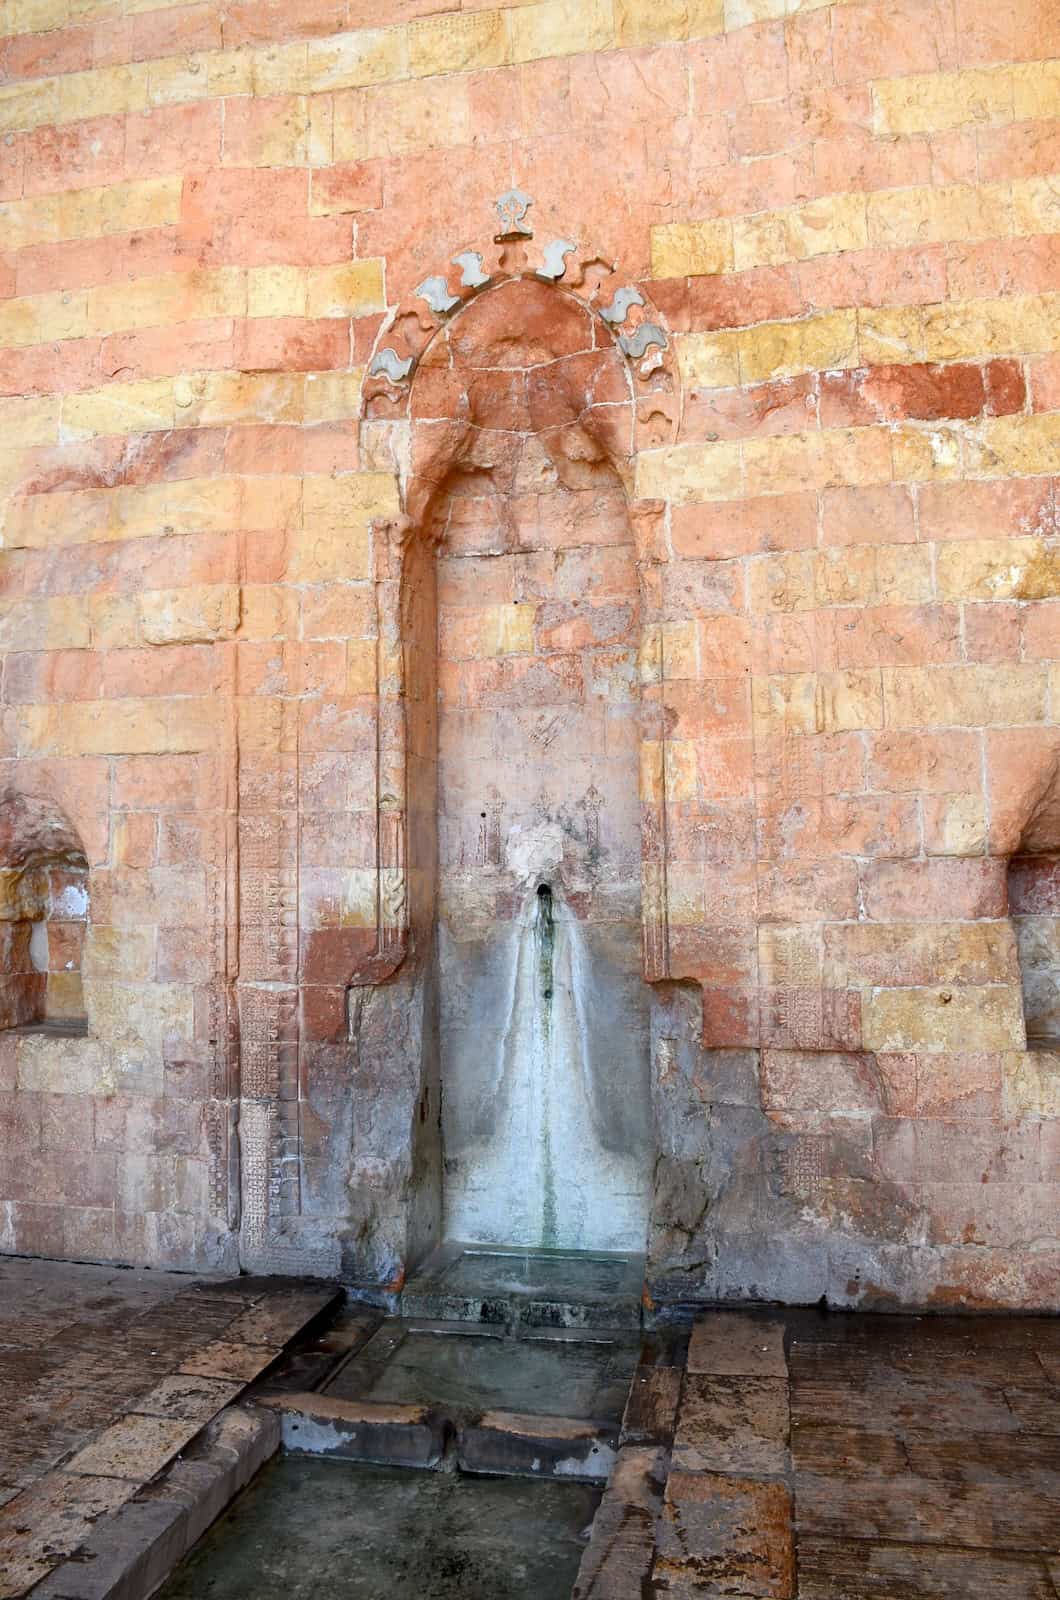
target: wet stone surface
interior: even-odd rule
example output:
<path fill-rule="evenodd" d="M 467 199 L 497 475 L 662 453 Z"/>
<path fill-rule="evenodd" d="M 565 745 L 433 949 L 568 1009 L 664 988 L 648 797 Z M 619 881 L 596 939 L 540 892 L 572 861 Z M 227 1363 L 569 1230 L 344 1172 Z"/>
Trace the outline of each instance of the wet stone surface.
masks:
<path fill-rule="evenodd" d="M 639 1351 L 639 1340 L 634 1338 L 494 1337 L 484 1333 L 387 1324 L 337 1375 L 326 1388 L 329 1396 L 387 1402 L 424 1404 L 472 1414 L 498 1407 L 530 1414 L 613 1421 L 620 1420 Z"/>
<path fill-rule="evenodd" d="M 568 1600 L 585 1544 L 585 1535 L 601 1496 L 589 1486 L 463 1477 L 453 1473 L 423 1472 L 286 1457 L 270 1465 L 159 1593 L 159 1600 L 357 1600 L 458 1600 Z"/>

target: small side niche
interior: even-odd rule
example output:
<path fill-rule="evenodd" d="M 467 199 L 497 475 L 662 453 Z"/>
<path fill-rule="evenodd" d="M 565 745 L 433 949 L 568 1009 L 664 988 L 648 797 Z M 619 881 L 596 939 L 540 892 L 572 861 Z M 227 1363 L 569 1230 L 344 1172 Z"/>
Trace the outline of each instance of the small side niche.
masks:
<path fill-rule="evenodd" d="M 1018 854 L 1009 861 L 1009 907 L 1017 939 L 1028 1050 L 1060 1050 L 1060 854 Z"/>
<path fill-rule="evenodd" d="M 87 1032 L 82 976 L 82 955 L 89 914 L 88 864 L 81 841 L 68 817 L 55 803 L 8 789 L 0 792 L 0 1029 L 29 1028 L 75 1034 Z"/>

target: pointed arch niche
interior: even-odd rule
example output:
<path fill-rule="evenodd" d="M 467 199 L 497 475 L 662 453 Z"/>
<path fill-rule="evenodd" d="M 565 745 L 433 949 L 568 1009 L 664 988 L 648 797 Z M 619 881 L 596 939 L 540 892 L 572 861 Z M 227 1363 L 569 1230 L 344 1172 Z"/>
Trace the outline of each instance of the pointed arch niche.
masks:
<path fill-rule="evenodd" d="M 649 983 L 666 976 L 664 808 L 655 776 L 661 716 L 654 567 L 663 558 L 659 508 L 632 500 L 636 449 L 673 439 L 679 395 L 667 335 L 635 289 L 619 285 L 608 262 L 560 239 L 536 249 L 517 222 L 486 251 L 463 251 L 447 274 L 426 280 L 381 335 L 365 387 L 364 458 L 400 471 L 402 515 L 375 528 L 375 573 L 379 627 L 378 918 L 376 945 L 351 985 L 351 1019 L 367 1015 L 380 988 L 419 993 L 420 1094 L 411 1157 L 413 1258 L 442 1235 L 474 1242 L 632 1251 L 646 1246 L 654 1155 L 650 1077 Z"/>

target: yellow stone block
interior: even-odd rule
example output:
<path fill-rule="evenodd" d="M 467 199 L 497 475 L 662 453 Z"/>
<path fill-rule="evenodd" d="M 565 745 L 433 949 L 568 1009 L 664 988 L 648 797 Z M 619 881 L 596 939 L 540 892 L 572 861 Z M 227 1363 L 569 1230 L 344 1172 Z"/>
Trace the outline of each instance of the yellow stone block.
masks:
<path fill-rule="evenodd" d="M 258 642 L 272 640 L 297 639 L 299 635 L 298 622 L 298 591 L 282 584 L 243 585 L 241 589 L 241 616 L 238 639 Z"/>
<path fill-rule="evenodd" d="M 307 66 L 308 86 L 311 92 L 361 87 L 406 77 L 407 71 L 407 27 L 397 26 L 388 28 L 366 29 L 309 41 Z"/>
<path fill-rule="evenodd" d="M 248 145 L 244 143 L 231 152 L 226 148 L 221 162 L 225 166 L 298 167 L 308 165 L 309 100 L 303 96 L 281 96 L 259 102 L 259 114 L 253 129 L 254 138 Z"/>
<path fill-rule="evenodd" d="M 876 597 L 878 603 L 888 605 L 912 605 L 928 603 L 934 598 L 934 580 L 931 548 L 919 545 L 900 544 L 875 547 Z"/>
<path fill-rule="evenodd" d="M 817 603 L 823 606 L 842 605 L 868 605 L 876 596 L 876 552 L 872 546 L 852 546 L 848 547 L 834 547 L 818 551 L 814 557 L 814 573 L 813 588 Z"/>
<path fill-rule="evenodd" d="M 111 538 L 124 539 L 175 534 L 233 532 L 239 528 L 242 488 L 241 480 L 234 477 L 175 480 L 158 484 L 125 486 L 111 493 L 115 506 Z"/>
<path fill-rule="evenodd" d="M 794 208 L 791 214 L 791 225 L 796 259 L 809 259 L 822 255 L 862 249 L 868 244 L 868 235 L 865 197 L 860 194 L 843 194 L 823 197 Z"/>
<path fill-rule="evenodd" d="M 296 475 L 265 474 L 258 476 L 246 476 L 241 482 L 240 525 L 244 530 L 283 533 L 300 527 L 302 519 L 303 478 Z"/>
<path fill-rule="evenodd" d="M 4 521 L 4 545 L 9 548 L 40 548 L 90 542 L 114 537 L 115 499 L 112 491 L 86 490 L 82 491 L 57 491 L 53 493 L 14 497 L 8 501 Z"/>
<path fill-rule="evenodd" d="M 224 585 L 191 585 L 183 588 L 147 591 L 139 595 L 141 633 L 146 643 L 158 645 L 210 642 L 234 637 L 239 628 L 241 613 L 240 590 L 238 584 Z"/>
<path fill-rule="evenodd" d="M 724 29 L 724 0 L 614 0 L 615 42 L 619 48 L 635 47 L 712 36 Z"/>
<path fill-rule="evenodd" d="M 59 80 L 54 77 L 0 85 L 0 133 L 29 130 L 57 121 L 59 106 Z"/>
<path fill-rule="evenodd" d="M 87 291 L 86 332 L 100 335 L 185 321 L 245 315 L 246 309 L 246 269 L 226 267 L 170 274 L 123 283 L 97 286 Z"/>
<path fill-rule="evenodd" d="M 890 435 L 882 429 L 860 428 L 744 440 L 745 492 L 751 496 L 818 490 L 833 487 L 866 487 L 892 481 Z"/>
<path fill-rule="evenodd" d="M 725 31 L 733 31 L 759 22 L 776 20 L 782 18 L 792 9 L 791 0 L 725 0 L 724 11 Z"/>
<path fill-rule="evenodd" d="M 660 635 L 662 675 L 666 681 L 695 680 L 699 677 L 698 631 L 694 620 L 664 622 L 661 626 Z"/>
<path fill-rule="evenodd" d="M 817 679 L 814 673 L 799 673 L 754 678 L 752 685 L 752 713 L 755 726 L 760 734 L 774 734 L 812 735 L 818 731 Z"/>
<path fill-rule="evenodd" d="M 884 365 L 894 363 L 918 362 L 925 359 L 924 308 L 917 306 L 905 307 L 863 308 L 857 309 L 859 358 L 862 365 Z"/>
<path fill-rule="evenodd" d="M 163 430 L 175 426 L 174 382 L 170 377 L 112 384 L 102 389 L 64 395 L 62 402 L 62 430 L 65 437 L 84 438 L 99 435 Z"/>
<path fill-rule="evenodd" d="M 307 314 L 311 317 L 348 317 L 359 316 L 386 309 L 382 258 L 369 258 L 330 266 L 310 269 L 307 276 Z"/>
<path fill-rule="evenodd" d="M 0 301 L 0 347 L 19 347 L 83 337 L 90 331 L 87 308 L 88 290 L 53 291 L 52 292 Z"/>
<path fill-rule="evenodd" d="M 86 930 L 82 969 L 85 977 L 120 977 L 134 980 L 151 978 L 154 966 L 155 930 L 151 927 L 125 927 L 90 924 Z"/>
<path fill-rule="evenodd" d="M 103 593 L 87 596 L 87 606 L 91 646 L 98 650 L 131 648 L 141 643 L 139 631 L 139 605 L 135 596 Z"/>
<path fill-rule="evenodd" d="M 296 537 L 288 574 L 291 581 L 299 583 L 316 583 L 335 579 L 350 581 L 362 580 L 368 577 L 370 569 L 370 533 L 364 523 L 337 527 L 317 522 L 307 515 L 306 524 Z"/>
<path fill-rule="evenodd" d="M 93 69 L 65 75 L 58 79 L 58 96 L 55 121 L 65 123 L 109 115 L 120 115 L 144 110 L 148 104 L 148 63 L 132 63 Z"/>
<path fill-rule="evenodd" d="M 984 797 L 979 793 L 959 793 L 925 797 L 925 829 L 928 835 L 926 844 L 930 854 L 964 857 L 986 853 L 988 846 L 988 823 Z M 971 924 L 972 928 L 991 926 L 987 924 Z"/>
<path fill-rule="evenodd" d="M 123 233 L 175 225 L 180 222 L 183 179 L 178 175 L 120 183 L 99 189 L 99 227 L 102 234 Z"/>
<path fill-rule="evenodd" d="M 399 510 L 398 488 L 394 477 L 388 473 L 377 472 L 338 475 L 334 477 L 308 476 L 303 480 L 303 518 L 306 529 L 323 527 L 340 531 L 355 524 L 364 526 L 372 518 L 396 515 Z"/>
<path fill-rule="evenodd" d="M 942 481 L 959 478 L 962 474 L 964 434 L 952 425 L 935 424 L 922 426 L 900 425 L 891 430 L 893 474 L 895 482 Z"/>
<path fill-rule="evenodd" d="M 1003 1109 L 1007 1117 L 1031 1116 L 1054 1119 L 1060 1118 L 1060 1051 L 1036 1049 L 1029 1051 L 1016 1051 L 1005 1054 L 1002 1064 Z"/>
<path fill-rule="evenodd" d="M 202 374 L 194 383 L 194 396 L 189 406 L 177 409 L 183 425 L 211 426 L 238 423 L 301 422 L 304 410 L 304 375 L 296 372 L 268 372 L 256 373 L 223 372 Z"/>
<path fill-rule="evenodd" d="M 966 468 L 970 476 L 998 477 L 1055 474 L 1060 460 L 1060 412 L 1028 416 L 1018 415 L 985 420 L 973 435 L 967 435 L 965 449 Z"/>
<path fill-rule="evenodd" d="M 654 278 L 664 278 L 721 274 L 732 269 L 734 264 L 733 241 L 733 225 L 728 219 L 720 218 L 696 222 L 659 225 L 651 227 L 651 273 Z"/>
<path fill-rule="evenodd" d="M 479 637 L 480 653 L 484 656 L 492 657 L 515 654 L 529 654 L 533 652 L 535 611 L 533 606 L 518 604 L 503 604 L 486 608 Z"/>
<path fill-rule="evenodd" d="M 1012 186 L 1014 222 L 1014 231 L 1017 236 L 1030 236 L 1060 233 L 1060 174 L 1015 181 Z"/>
<path fill-rule="evenodd" d="M 665 800 L 673 802 L 689 802 L 695 800 L 697 793 L 697 775 L 696 746 L 692 741 L 680 740 L 666 740 L 663 744 L 663 775 Z"/>
<path fill-rule="evenodd" d="M 85 595 L 67 595 L 50 598 L 42 603 L 43 623 L 43 646 L 50 649 L 88 648 L 93 642 L 90 610 Z"/>
<path fill-rule="evenodd" d="M 208 63 L 200 53 L 164 58 L 147 62 L 147 102 L 150 107 L 184 103 L 210 97 Z"/>
<path fill-rule="evenodd" d="M 891 727 L 981 726 L 1035 723 L 1044 720 L 1048 687 L 1046 669 L 1042 664 L 995 664 L 984 665 L 883 668 L 883 677 L 887 725 Z"/>
<path fill-rule="evenodd" d="M 270 44 L 253 50 L 250 54 L 251 92 L 257 96 L 306 95 L 310 89 L 308 65 L 308 45 L 304 40 L 285 44 Z"/>
<path fill-rule="evenodd" d="M 329 95 L 312 95 L 308 102 L 308 124 L 306 138 L 306 157 L 308 165 L 315 168 L 329 166 L 336 158 L 334 151 L 334 101 Z"/>
<path fill-rule="evenodd" d="M 62 196 L 54 195 L 42 195 L 23 200 L 11 200 L 0 204 L 0 250 L 12 251 L 43 243 L 56 241 L 60 238 L 59 215 Z"/>
<path fill-rule="evenodd" d="M 888 1052 L 918 1051 L 926 1053 L 966 1051 L 969 1039 L 974 1039 L 978 1049 L 992 1051 L 1019 1049 L 1025 1044 L 1020 991 L 1012 986 L 978 986 L 962 989 L 955 985 L 951 988 L 922 988 L 867 991 L 863 997 L 863 1047 L 869 1051 Z"/>
<path fill-rule="evenodd" d="M 636 467 L 636 498 L 669 500 L 676 504 L 722 499 L 736 499 L 742 494 L 742 468 L 740 445 L 735 442 L 724 441 L 716 443 L 689 443 L 639 453 Z"/>
<path fill-rule="evenodd" d="M 732 222 L 733 264 L 739 272 L 757 267 L 782 264 L 797 258 L 797 232 L 791 210 L 780 210 L 733 218 Z"/>
<path fill-rule="evenodd" d="M 1060 595 L 1060 552 L 1044 539 L 1031 536 L 993 540 L 958 540 L 940 544 L 936 554 L 939 597 L 945 599 L 990 600 L 1016 599 L 1029 600 L 1050 598 Z"/>
<path fill-rule="evenodd" d="M 883 689 L 881 674 L 878 669 L 827 672 L 818 675 L 816 693 L 816 731 L 827 734 L 844 731 L 882 728 L 884 724 Z"/>
<path fill-rule="evenodd" d="M 874 246 L 893 248 L 1010 236 L 1012 232 L 1012 205 L 1010 184 L 999 183 L 978 185 L 964 184 L 875 191 L 867 196 L 869 242 Z"/>
<path fill-rule="evenodd" d="M 718 334 L 696 333 L 678 336 L 674 343 L 685 389 L 712 389 L 738 386 L 740 381 L 740 333 L 721 330 Z"/>
<path fill-rule="evenodd" d="M 214 98 L 238 95 L 248 95 L 254 92 L 255 65 L 258 51 L 244 49 L 232 51 L 219 50 L 201 53 L 192 59 L 205 67 L 209 97 Z M 195 97 L 200 97 L 202 90 Z"/>
<path fill-rule="evenodd" d="M 924 359 L 935 361 L 981 358 L 990 355 L 1043 353 L 1057 348 L 1060 343 L 1060 293 L 975 300 L 924 308 Z"/>
<path fill-rule="evenodd" d="M 1013 119 L 1014 107 L 1013 69 L 1003 66 L 998 68 L 918 75 L 874 82 L 873 89 L 875 111 L 874 124 L 876 135 L 893 136 L 942 132 L 959 127 L 1005 123 Z"/>
<path fill-rule="evenodd" d="M 129 699 L 64 703 L 56 708 L 48 736 L 51 748 L 56 754 L 83 755 L 176 753 L 209 750 L 215 746 L 221 706 L 219 701 L 192 699 Z"/>
<path fill-rule="evenodd" d="M 663 748 L 662 741 L 645 739 L 640 741 L 639 780 L 639 797 L 643 803 L 656 804 L 661 802 L 663 795 Z"/>
<path fill-rule="evenodd" d="M 518 63 L 545 58 L 606 49 L 614 42 L 614 26 L 611 0 L 541 0 L 537 3 L 509 11 L 512 43 L 512 60 Z"/>
<path fill-rule="evenodd" d="M 858 362 L 857 316 L 854 310 L 842 310 L 790 322 L 761 324 L 743 331 L 739 337 L 739 364 L 741 382 L 752 383 L 821 370 L 852 367 Z"/>
<path fill-rule="evenodd" d="M 65 27 L 71 19 L 70 0 L 9 0 L 9 7 L 5 31 L 13 35 L 28 32 L 43 32 Z"/>
<path fill-rule="evenodd" d="M 7 443 L 22 449 L 53 445 L 58 441 L 59 433 L 60 401 L 58 397 L 42 396 L 0 397 L 0 437 Z"/>
<path fill-rule="evenodd" d="M 497 9 L 414 21 L 409 25 L 407 40 L 409 72 L 414 78 L 496 67 L 509 61 L 510 48 L 506 13 Z"/>
<path fill-rule="evenodd" d="M 375 694 L 377 686 L 377 642 L 370 639 L 350 639 L 346 645 L 346 694 L 353 696 Z"/>
<path fill-rule="evenodd" d="M 306 375 L 304 391 L 304 420 L 307 425 L 354 419 L 359 415 L 364 368 L 357 368 L 350 371 L 340 372 L 310 373 Z"/>
<path fill-rule="evenodd" d="M 750 608 L 753 614 L 785 613 L 812 610 L 815 604 L 814 554 L 806 550 L 754 557 L 749 564 L 749 583 Z"/>
<path fill-rule="evenodd" d="M 1015 121 L 1038 120 L 1049 120 L 1060 118 L 1060 61 L 1054 59 L 1019 64 L 1010 68 L 1014 94 L 1013 115 Z"/>
<path fill-rule="evenodd" d="M 288 266 L 264 266 L 249 268 L 247 272 L 247 310 L 250 317 L 305 317 L 307 305 L 307 279 L 304 269 Z"/>

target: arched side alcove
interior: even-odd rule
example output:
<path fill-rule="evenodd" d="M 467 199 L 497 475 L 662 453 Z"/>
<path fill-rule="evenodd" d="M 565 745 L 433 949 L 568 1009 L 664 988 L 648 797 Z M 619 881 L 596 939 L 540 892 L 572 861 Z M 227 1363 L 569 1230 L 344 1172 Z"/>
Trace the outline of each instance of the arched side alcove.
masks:
<path fill-rule="evenodd" d="M 633 408 L 627 365 L 604 326 L 579 300 L 554 287 L 519 277 L 482 294 L 434 340 L 420 363 L 412 391 L 410 506 L 415 513 L 403 580 L 408 698 L 410 880 L 436 866 L 433 945 L 442 1130 L 444 1228 L 449 1237 L 528 1246 L 637 1250 L 645 1245 L 651 1180 L 648 993 L 641 972 L 638 662 L 642 610 L 623 471 L 631 455 Z M 429 655 L 436 660 L 437 727 L 432 723 Z"/>
<path fill-rule="evenodd" d="M 88 865 L 84 847 L 67 815 L 54 802 L 7 788 L 0 795 L 0 1027 L 44 1027 L 77 1033 L 87 1029 L 81 971 L 83 945 L 88 916 Z"/>
<path fill-rule="evenodd" d="M 640 1250 L 646 1242 L 654 1150 L 648 1014 L 654 982 L 668 975 L 659 564 L 667 559 L 660 506 L 632 499 L 637 451 L 673 442 L 680 390 L 671 341 L 638 289 L 616 278 L 613 264 L 562 239 L 538 247 L 523 227 L 458 256 L 399 304 L 380 333 L 366 378 L 360 440 L 364 468 L 396 474 L 400 514 L 373 522 L 373 578 L 377 617 L 376 934 L 348 978 L 349 1033 L 371 1137 L 349 1162 L 346 1185 L 357 1234 L 346 1251 L 357 1273 L 392 1284 L 441 1237 Z M 548 1049 L 565 1040 L 549 1071 L 575 1092 L 543 1110 L 517 1063 L 542 1050 L 543 1012 L 550 1007 Z"/>
<path fill-rule="evenodd" d="M 1028 790 L 1026 809 L 1008 864 L 1009 910 L 1016 936 L 1028 1050 L 1060 1051 L 1060 754 L 1042 746 L 1038 772 L 1027 772 Z"/>

